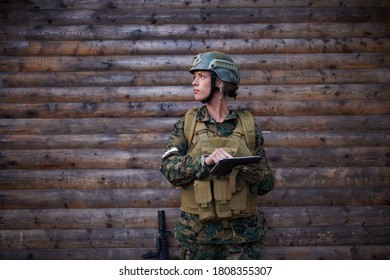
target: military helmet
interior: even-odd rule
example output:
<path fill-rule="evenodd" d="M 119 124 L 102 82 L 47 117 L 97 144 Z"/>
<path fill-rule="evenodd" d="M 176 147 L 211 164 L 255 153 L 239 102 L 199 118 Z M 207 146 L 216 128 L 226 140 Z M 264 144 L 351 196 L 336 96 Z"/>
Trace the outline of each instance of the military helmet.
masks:
<path fill-rule="evenodd" d="M 189 70 L 192 74 L 195 71 L 203 70 L 210 71 L 214 72 L 222 81 L 229 82 L 238 85 L 240 81 L 240 78 L 238 68 L 232 59 L 227 55 L 221 52 L 215 51 L 210 52 L 206 52 L 198 54 L 194 57 Z"/>

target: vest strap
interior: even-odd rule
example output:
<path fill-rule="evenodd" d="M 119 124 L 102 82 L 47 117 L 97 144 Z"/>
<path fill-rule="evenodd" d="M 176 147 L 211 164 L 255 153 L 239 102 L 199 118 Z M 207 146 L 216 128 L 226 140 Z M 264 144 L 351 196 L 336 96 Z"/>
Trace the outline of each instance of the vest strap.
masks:
<path fill-rule="evenodd" d="M 195 108 L 191 108 L 186 112 L 185 116 L 184 127 L 184 134 L 187 140 L 188 149 L 190 147 L 194 132 L 195 132 L 196 121 L 196 117 L 197 109 Z"/>

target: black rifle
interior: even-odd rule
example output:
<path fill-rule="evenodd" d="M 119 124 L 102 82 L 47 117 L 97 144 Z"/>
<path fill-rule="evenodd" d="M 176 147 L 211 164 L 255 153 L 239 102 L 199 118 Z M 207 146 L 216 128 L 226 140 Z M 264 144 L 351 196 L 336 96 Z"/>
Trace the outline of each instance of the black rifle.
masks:
<path fill-rule="evenodd" d="M 141 256 L 145 259 L 150 259 L 167 260 L 168 258 L 168 245 L 167 238 L 170 234 L 170 232 L 169 231 L 165 231 L 165 213 L 163 210 L 159 210 L 158 213 L 158 232 L 159 230 L 158 236 L 156 239 L 156 244 L 157 252 L 148 252 L 148 253 Z"/>

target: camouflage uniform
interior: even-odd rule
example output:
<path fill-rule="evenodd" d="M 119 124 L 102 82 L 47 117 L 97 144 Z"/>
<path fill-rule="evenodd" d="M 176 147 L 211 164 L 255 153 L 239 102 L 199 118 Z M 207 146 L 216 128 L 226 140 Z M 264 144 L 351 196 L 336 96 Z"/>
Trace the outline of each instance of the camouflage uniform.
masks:
<path fill-rule="evenodd" d="M 263 258 L 262 240 L 268 230 L 268 226 L 260 210 L 256 215 L 247 217 L 224 220 L 214 220 L 205 222 L 202 230 L 198 231 L 194 230 L 194 226 L 199 220 L 199 216 L 182 211 L 175 228 L 175 236 L 179 242 L 183 245 L 183 251 L 182 255 L 183 259 L 259 259 Z M 209 167 L 202 165 L 201 158 L 194 158 L 186 154 L 189 149 L 184 133 L 184 118 L 181 118 L 174 126 L 174 127 L 167 146 L 167 151 L 162 160 L 160 170 L 169 181 L 175 186 L 179 187 L 188 184 L 194 180 L 205 176 L 209 176 Z M 264 159 L 259 163 L 263 176 L 249 187 L 251 191 L 260 195 L 264 195 L 273 189 L 275 176 L 273 172 L 270 168 L 263 147 L 263 137 L 259 129 L 256 126 L 256 155 L 260 155 Z M 216 123 L 209 115 L 205 106 L 202 106 L 198 111 L 196 116 L 197 120 L 205 123 L 207 129 L 214 135 L 224 137 L 228 136 L 232 134 L 237 123 L 238 117 L 236 110 L 230 110 L 229 116 L 221 123 Z"/>

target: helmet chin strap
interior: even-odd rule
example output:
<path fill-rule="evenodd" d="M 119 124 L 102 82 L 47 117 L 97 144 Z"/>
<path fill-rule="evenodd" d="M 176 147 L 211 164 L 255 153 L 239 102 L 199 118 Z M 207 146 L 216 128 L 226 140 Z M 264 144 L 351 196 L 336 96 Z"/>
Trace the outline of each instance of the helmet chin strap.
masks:
<path fill-rule="evenodd" d="M 216 76 L 217 78 L 216 74 L 213 73 L 211 76 L 211 87 L 209 95 L 204 99 L 200 101 L 204 104 L 210 101 L 213 97 L 214 91 L 219 88 L 216 85 Z"/>

